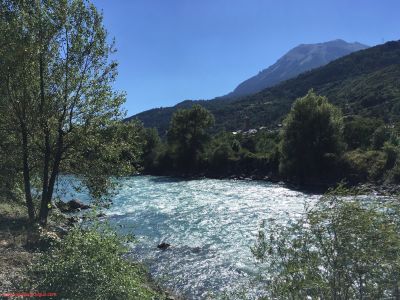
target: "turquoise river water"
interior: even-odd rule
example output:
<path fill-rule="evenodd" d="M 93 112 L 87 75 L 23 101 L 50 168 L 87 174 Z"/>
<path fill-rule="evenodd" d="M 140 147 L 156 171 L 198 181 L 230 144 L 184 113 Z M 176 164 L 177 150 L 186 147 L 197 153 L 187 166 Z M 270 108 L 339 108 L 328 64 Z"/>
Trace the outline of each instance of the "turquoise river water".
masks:
<path fill-rule="evenodd" d="M 124 233 L 133 232 L 138 242 L 132 245 L 132 251 L 130 255 L 146 264 L 155 278 L 167 288 L 190 299 L 204 299 L 209 296 L 237 290 L 244 286 L 249 293 L 257 294 L 256 287 L 253 291 L 248 286 L 257 276 L 257 266 L 249 248 L 254 244 L 261 222 L 270 218 L 285 222 L 289 222 L 304 212 L 304 205 L 314 203 L 320 196 L 291 190 L 282 185 L 258 181 L 216 180 L 212 179 L 182 180 L 166 177 L 144 176 L 136 176 L 122 179 L 118 192 L 113 199 L 113 205 L 105 211 L 106 217 Z M 65 194 L 65 199 L 76 198 L 88 202 L 88 195 L 84 191 Z M 171 247 L 164 251 L 157 249 L 157 245 L 162 242 L 170 243 Z"/>

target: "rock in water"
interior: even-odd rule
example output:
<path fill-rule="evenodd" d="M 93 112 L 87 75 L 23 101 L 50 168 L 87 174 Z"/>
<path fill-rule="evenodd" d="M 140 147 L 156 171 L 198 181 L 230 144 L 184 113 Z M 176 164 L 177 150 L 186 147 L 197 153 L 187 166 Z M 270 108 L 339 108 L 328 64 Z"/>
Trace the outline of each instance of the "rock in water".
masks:
<path fill-rule="evenodd" d="M 167 243 L 163 242 L 156 247 L 159 249 L 164 250 L 168 249 L 171 245 Z"/>
<path fill-rule="evenodd" d="M 88 205 L 84 204 L 78 200 L 77 199 L 73 199 L 68 202 L 69 207 L 74 210 L 81 209 L 88 209 L 91 207 Z"/>

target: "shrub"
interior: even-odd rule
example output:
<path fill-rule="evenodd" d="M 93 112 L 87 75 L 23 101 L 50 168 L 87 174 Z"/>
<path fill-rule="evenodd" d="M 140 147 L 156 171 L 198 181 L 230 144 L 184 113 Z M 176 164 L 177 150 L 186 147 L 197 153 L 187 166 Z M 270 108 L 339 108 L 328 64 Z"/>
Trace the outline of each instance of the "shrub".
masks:
<path fill-rule="evenodd" d="M 60 298 L 67 299 L 152 299 L 158 294 L 149 287 L 147 274 L 141 265 L 131 262 L 123 258 L 127 250 L 120 238 L 117 234 L 109 230 L 94 229 L 89 230 L 73 229 L 61 242 L 54 245 L 52 249 L 44 253 L 40 259 L 35 263 L 31 271 L 33 280 L 31 286 L 35 289 L 41 291 L 49 291 L 57 293 Z"/>
<path fill-rule="evenodd" d="M 267 299 L 398 299 L 399 295 L 400 273 L 400 234 L 399 221 L 400 217 L 398 204 L 379 203 L 379 201 L 361 202 L 357 199 L 349 200 L 331 193 L 321 199 L 313 208 L 308 210 L 305 216 L 285 226 L 272 222 L 260 230 L 258 241 L 252 249 L 253 254 L 259 261 L 263 271 L 262 278 L 267 281 L 266 288 Z"/>
<path fill-rule="evenodd" d="M 344 162 L 346 170 L 345 175 L 350 181 L 359 182 L 370 180 L 376 180 L 381 179 L 385 171 L 387 162 L 387 157 L 385 152 L 372 150 L 368 151 L 363 151 L 359 149 L 347 152 L 343 157 Z"/>

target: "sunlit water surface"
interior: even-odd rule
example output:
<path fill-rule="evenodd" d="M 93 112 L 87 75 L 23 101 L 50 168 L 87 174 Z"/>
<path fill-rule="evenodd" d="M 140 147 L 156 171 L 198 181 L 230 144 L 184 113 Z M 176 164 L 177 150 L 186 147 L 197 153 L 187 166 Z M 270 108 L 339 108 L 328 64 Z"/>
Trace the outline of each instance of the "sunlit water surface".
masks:
<path fill-rule="evenodd" d="M 254 244 L 261 222 L 270 218 L 283 222 L 289 222 L 303 213 L 306 205 L 314 203 L 320 196 L 307 194 L 289 189 L 281 185 L 258 181 L 214 180 L 215 179 L 181 180 L 165 177 L 143 176 L 121 179 L 121 185 L 110 209 L 105 211 L 108 219 L 125 233 L 132 232 L 139 242 L 132 245 L 132 256 L 146 264 L 153 275 L 167 288 L 190 299 L 203 299 L 210 295 L 215 295 L 240 289 L 244 286 L 249 293 L 257 294 L 257 290 L 253 291 L 248 286 L 258 274 L 255 262 L 249 247 Z M 64 194 L 64 199 L 75 198 L 87 201 L 88 197 L 85 192 Z M 163 251 L 156 248 L 161 241 L 172 245 L 168 250 Z"/>

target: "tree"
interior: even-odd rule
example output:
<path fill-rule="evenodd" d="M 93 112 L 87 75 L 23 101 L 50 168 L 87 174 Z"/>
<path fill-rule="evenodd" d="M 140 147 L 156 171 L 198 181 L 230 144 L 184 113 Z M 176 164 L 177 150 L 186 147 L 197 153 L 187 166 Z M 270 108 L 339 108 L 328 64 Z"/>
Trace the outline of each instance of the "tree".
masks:
<path fill-rule="evenodd" d="M 281 150 L 280 172 L 289 179 L 293 179 L 301 183 L 305 183 L 305 180 L 326 177 L 332 161 L 334 161 L 341 152 L 343 146 L 342 141 L 342 130 L 343 126 L 341 113 L 338 108 L 329 103 L 326 97 L 316 95 L 311 89 L 306 96 L 295 101 L 290 112 L 284 121 L 284 126 L 282 131 Z"/>
<path fill-rule="evenodd" d="M 190 109 L 185 109 L 179 110 L 173 115 L 168 132 L 168 143 L 175 157 L 177 167 L 185 171 L 193 170 L 198 167 L 199 158 L 201 153 L 203 153 L 205 144 L 210 139 L 207 131 L 214 123 L 214 117 L 210 112 L 199 105 L 195 105 Z"/>
<path fill-rule="evenodd" d="M 352 116 L 345 122 L 343 134 L 345 143 L 346 143 L 349 150 L 354 150 L 352 149 L 360 148 L 367 149 L 371 144 L 372 135 L 377 128 L 383 126 L 383 121 L 378 119 L 372 118 L 366 118 L 359 116 Z"/>
<path fill-rule="evenodd" d="M 239 155 L 238 153 L 241 148 L 241 144 L 232 133 L 222 131 L 215 135 L 212 139 L 208 147 L 207 146 L 208 168 L 215 174 L 224 174 L 229 173 L 234 161 L 238 160 Z"/>
<path fill-rule="evenodd" d="M 124 95 L 113 91 L 112 84 L 117 74 L 117 64 L 109 59 L 114 50 L 114 46 L 107 43 L 107 33 L 102 23 L 102 16 L 91 2 L 83 0 L 42 0 L 32 1 L 0 0 L 0 33 L 4 39 L 0 46 L 0 88 L 2 116 L 8 118 L 8 124 L 15 124 L 11 132 L 15 133 L 24 181 L 25 195 L 30 221 L 35 219 L 32 191 L 34 179 L 39 179 L 41 185 L 34 187 L 40 190 L 40 203 L 39 220 L 42 225 L 46 224 L 49 209 L 58 175 L 65 170 L 72 171 L 70 167 L 79 166 L 76 171 L 92 180 L 83 181 L 88 184 L 106 186 L 109 181 L 92 179 L 98 177 L 104 178 L 104 174 L 99 174 L 108 167 L 94 168 L 93 163 L 108 164 L 103 155 L 92 156 L 91 165 L 78 161 L 91 156 L 87 152 L 101 145 L 101 150 L 106 154 L 114 153 L 112 157 L 118 157 L 123 148 L 108 140 L 104 145 L 104 134 L 119 121 L 122 116 L 120 107 L 124 100 Z"/>
<path fill-rule="evenodd" d="M 384 146 L 385 142 L 389 141 L 390 138 L 393 130 L 387 126 L 383 125 L 376 128 L 376 129 L 373 133 L 371 139 L 371 145 L 374 150 L 379 150 Z"/>
<path fill-rule="evenodd" d="M 158 157 L 162 149 L 162 144 L 156 128 L 145 128 L 143 131 L 143 137 L 144 141 L 143 150 L 143 168 L 147 171 L 153 170 L 157 168 L 158 162 Z"/>

